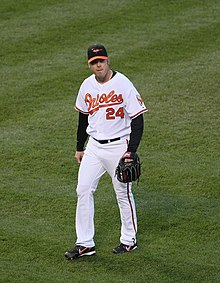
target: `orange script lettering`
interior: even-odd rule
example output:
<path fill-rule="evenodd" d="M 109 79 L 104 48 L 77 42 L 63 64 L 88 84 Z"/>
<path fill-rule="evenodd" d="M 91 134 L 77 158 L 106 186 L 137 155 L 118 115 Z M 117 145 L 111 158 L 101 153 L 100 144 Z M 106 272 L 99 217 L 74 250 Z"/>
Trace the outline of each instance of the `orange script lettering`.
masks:
<path fill-rule="evenodd" d="M 97 94 L 97 96 L 93 98 L 91 94 L 89 93 L 88 92 L 85 96 L 85 102 L 88 103 L 88 111 L 90 111 L 93 109 L 101 107 L 99 106 L 105 107 L 105 106 L 121 104 L 123 101 L 122 94 L 116 94 L 114 90 L 113 90 L 108 94 L 104 94 L 106 93 L 101 94 Z"/>

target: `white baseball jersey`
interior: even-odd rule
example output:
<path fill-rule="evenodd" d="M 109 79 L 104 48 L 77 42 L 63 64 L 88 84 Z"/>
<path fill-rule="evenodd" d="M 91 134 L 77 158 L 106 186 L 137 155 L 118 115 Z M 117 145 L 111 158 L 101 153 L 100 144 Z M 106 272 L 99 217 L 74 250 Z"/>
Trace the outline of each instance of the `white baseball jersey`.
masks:
<path fill-rule="evenodd" d="M 87 130 L 88 135 L 98 140 L 112 139 L 118 137 L 122 137 L 130 134 L 131 130 L 130 124 L 132 119 L 147 111 L 147 109 L 139 93 L 129 79 L 118 71 L 115 76 L 107 82 L 102 84 L 97 81 L 94 74 L 84 80 L 79 90 L 75 105 L 75 109 L 85 114 L 89 114 L 88 120 L 89 124 Z"/>

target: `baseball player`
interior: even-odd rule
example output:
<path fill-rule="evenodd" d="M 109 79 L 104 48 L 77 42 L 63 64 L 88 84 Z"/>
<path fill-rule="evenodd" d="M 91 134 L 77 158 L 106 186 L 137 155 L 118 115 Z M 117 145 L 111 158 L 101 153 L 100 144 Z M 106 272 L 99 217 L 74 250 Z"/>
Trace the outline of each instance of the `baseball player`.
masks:
<path fill-rule="evenodd" d="M 135 203 L 132 191 L 132 183 L 120 183 L 115 176 L 115 170 L 120 158 L 125 154 L 128 160 L 131 153 L 135 153 L 139 145 L 143 131 L 143 114 L 147 109 L 140 95 L 130 80 L 122 74 L 111 69 L 108 55 L 104 45 L 99 44 L 88 47 L 88 65 L 93 74 L 84 80 L 80 87 L 76 101 L 75 108 L 79 113 L 79 117 L 77 135 L 77 147 L 75 155 L 76 160 L 80 165 L 78 174 L 77 197 L 76 220 L 76 246 L 65 253 L 66 259 L 74 259 L 83 256 L 87 256 L 95 254 L 94 229 L 94 195 L 101 177 L 106 172 L 110 175 L 116 196 L 120 212 L 121 224 L 121 230 L 120 243 L 117 247 L 113 249 L 113 253 L 118 254 L 128 252 L 137 248 L 136 238 L 137 228 L 137 221 Z M 85 150 L 84 147 L 89 135 L 89 138 Z"/>

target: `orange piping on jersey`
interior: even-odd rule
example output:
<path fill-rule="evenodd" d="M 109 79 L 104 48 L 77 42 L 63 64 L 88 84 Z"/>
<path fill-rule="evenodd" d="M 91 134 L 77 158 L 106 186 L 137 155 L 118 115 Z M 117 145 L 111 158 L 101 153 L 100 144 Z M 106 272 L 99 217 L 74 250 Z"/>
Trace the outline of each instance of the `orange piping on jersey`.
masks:
<path fill-rule="evenodd" d="M 83 111 L 75 106 L 74 109 L 84 114 L 89 114 L 89 112 L 87 112 Z"/>
<path fill-rule="evenodd" d="M 143 110 L 130 117 L 132 119 L 133 119 L 139 115 L 144 112 L 147 112 L 148 110 L 149 109 L 145 108 Z"/>
<path fill-rule="evenodd" d="M 88 63 L 92 62 L 93 60 L 100 59 L 106 60 L 109 58 L 105 56 L 94 56 L 96 57 L 92 57 L 92 58 L 88 60 Z"/>

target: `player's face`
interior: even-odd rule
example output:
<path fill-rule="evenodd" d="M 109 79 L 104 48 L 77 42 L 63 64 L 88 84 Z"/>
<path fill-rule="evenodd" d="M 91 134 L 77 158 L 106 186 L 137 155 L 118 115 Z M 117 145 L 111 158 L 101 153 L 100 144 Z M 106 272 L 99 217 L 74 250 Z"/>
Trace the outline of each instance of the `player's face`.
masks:
<path fill-rule="evenodd" d="M 109 80 L 109 78 L 111 71 L 109 66 L 109 62 L 108 60 L 98 59 L 93 61 L 89 64 L 89 66 L 90 68 L 95 75 L 98 81 L 102 83 L 103 83 Z"/>

